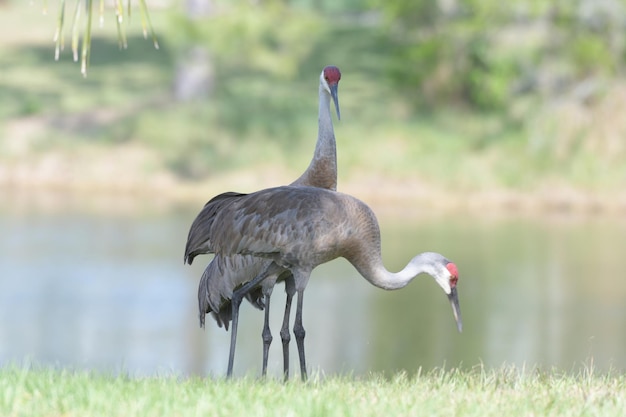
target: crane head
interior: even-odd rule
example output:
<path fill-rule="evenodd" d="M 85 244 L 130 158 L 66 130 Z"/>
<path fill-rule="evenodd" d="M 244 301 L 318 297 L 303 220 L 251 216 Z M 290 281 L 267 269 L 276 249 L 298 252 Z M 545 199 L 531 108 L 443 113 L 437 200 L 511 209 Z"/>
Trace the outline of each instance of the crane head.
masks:
<path fill-rule="evenodd" d="M 458 281 L 458 270 L 455 264 L 451 262 L 446 264 L 446 268 L 450 274 L 449 281 L 449 285 L 450 291 L 448 294 L 448 298 L 451 304 L 458 331 L 462 333 L 462 322 L 460 309 L 457 290 L 456 286 Z"/>
<path fill-rule="evenodd" d="M 418 271 L 423 272 L 433 277 L 438 285 L 443 289 L 449 299 L 457 326 L 458 331 L 462 333 L 462 322 L 458 296 L 457 287 L 459 276 L 457 266 L 452 262 L 439 253 L 433 252 L 425 252 L 418 255 L 412 259 L 411 263 Z"/>
<path fill-rule="evenodd" d="M 321 84 L 331 96 L 334 102 L 338 119 L 340 119 L 340 110 L 338 102 L 338 83 L 341 78 L 341 73 L 338 67 L 334 66 L 326 66 L 323 70 L 320 76 L 320 82 Z"/>

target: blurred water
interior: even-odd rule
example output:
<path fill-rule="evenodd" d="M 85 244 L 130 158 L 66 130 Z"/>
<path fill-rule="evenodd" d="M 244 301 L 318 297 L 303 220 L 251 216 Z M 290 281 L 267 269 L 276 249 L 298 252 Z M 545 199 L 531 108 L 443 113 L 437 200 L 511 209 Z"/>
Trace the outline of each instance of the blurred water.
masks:
<path fill-rule="evenodd" d="M 505 363 L 530 366 L 556 367 L 566 371 L 577 369 L 592 359 L 599 370 L 626 369 L 626 281 L 622 274 L 626 244 L 626 222 L 618 219 L 560 217 L 527 219 L 512 217 L 488 220 L 480 217 L 441 215 L 406 219 L 396 216 L 381 218 L 384 258 L 389 270 L 399 270 L 415 253 L 427 250 L 440 251 L 457 263 L 460 273 L 459 291 L 465 332 L 457 334 L 448 300 L 432 280 L 421 276 L 403 290 L 388 292 L 372 287 L 343 259 L 316 268 L 308 285 L 304 306 L 308 367 L 323 374 L 413 371 L 423 368 L 484 365 L 495 368 Z M 197 258 L 193 267 L 183 265 L 182 259 L 187 230 L 199 207 L 174 210 L 148 209 L 114 214 L 72 207 L 58 210 L 16 207 L 5 200 L 0 208 L 0 364 L 29 362 L 40 364 L 143 375 L 165 374 L 221 376 L 225 373 L 230 335 L 208 318 L 206 331 L 198 328 L 196 286 L 208 256 Z M 260 373 L 262 313 L 245 304 L 242 308 L 235 374 Z M 281 375 L 282 359 L 279 332 L 284 300 L 282 286 L 275 290 L 272 305 L 272 327 L 275 341 L 270 352 L 270 374 Z M 291 352 L 293 374 L 298 374 L 297 355 L 294 341 Z"/>

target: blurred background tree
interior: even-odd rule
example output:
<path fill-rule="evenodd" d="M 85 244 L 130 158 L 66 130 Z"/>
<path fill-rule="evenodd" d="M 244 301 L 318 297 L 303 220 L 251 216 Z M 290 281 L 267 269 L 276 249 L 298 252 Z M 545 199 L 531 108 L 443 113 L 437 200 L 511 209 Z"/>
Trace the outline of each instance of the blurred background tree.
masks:
<path fill-rule="evenodd" d="M 626 110 L 626 99 L 624 95 L 624 63 L 626 55 L 626 3 L 622 0 L 552 0 L 515 0 L 504 2 L 493 0 L 410 0 L 374 1 L 374 5 L 383 11 L 392 51 L 388 73 L 399 90 L 404 91 L 415 104 L 427 110 L 441 106 L 465 107 L 473 111 L 498 113 L 508 124 L 521 124 L 527 133 L 530 148 L 564 159 L 579 151 L 592 148 L 608 157 L 625 157 L 626 126 L 617 117 L 617 111 Z M 600 133 L 608 123 L 614 125 L 613 134 Z M 603 121 L 601 129 L 594 125 L 598 119 Z M 567 119 L 574 123 L 561 123 Z"/>
<path fill-rule="evenodd" d="M 505 3 L 492 0 L 396 0 L 374 2 L 383 10 L 394 51 L 390 73 L 398 85 L 411 86 L 415 100 L 424 104 L 462 104 L 479 109 L 506 109 L 517 95 L 532 93 L 555 96 L 592 77 L 609 78 L 623 73 L 624 49 L 624 2 L 619 0 L 581 0 L 565 1 L 515 0 Z"/>
<path fill-rule="evenodd" d="M 412 0 L 175 0 L 156 3 L 126 3 L 122 9 L 125 19 L 134 6 L 144 18 L 143 31 L 150 38 L 149 14 L 140 7 L 149 6 L 162 49 L 153 55 L 143 43 L 127 56 L 105 52 L 96 65 L 112 64 L 106 71 L 124 75 L 115 86 L 103 82 L 98 89 L 140 104 L 114 126 L 103 126 L 99 134 L 111 142 L 133 141 L 161 153 L 165 167 L 183 178 L 205 178 L 214 173 L 256 164 L 260 155 L 294 169 L 307 162 L 306 133 L 314 129 L 315 89 L 311 74 L 327 64 L 337 64 L 350 75 L 342 84 L 342 107 L 352 118 L 342 121 L 342 128 L 351 130 L 350 136 L 367 138 L 368 146 L 359 141 L 342 143 L 344 173 L 358 166 L 380 165 L 386 175 L 415 169 L 415 164 L 400 165 L 389 147 L 378 149 L 379 143 L 393 142 L 419 162 L 419 175 L 429 181 L 487 186 L 527 186 L 551 175 L 579 185 L 598 187 L 626 183 L 626 173 L 621 162 L 626 155 L 626 89 L 624 71 L 626 56 L 626 0 Z M 5 115 L 16 109 L 25 114 L 46 114 L 52 108 L 43 94 L 5 95 Z M 100 13 L 100 5 L 120 15 L 120 2 L 78 1 L 90 13 Z M 159 81 L 126 97 L 141 75 Z M 444 162 L 451 154 L 465 157 L 454 171 Z M 126 43 L 123 30 L 129 18 L 115 31 L 123 47 Z M 155 100 L 167 104 L 157 107 L 141 104 Z M 62 111 L 74 111 L 74 107 L 53 103 Z M 134 63 L 138 66 L 132 75 L 123 68 Z M 94 60 L 103 45 L 94 43 Z M 92 37 L 84 35 L 82 45 L 88 45 Z M 14 77 L 6 80 L 21 80 L 17 68 Z M 118 106 L 117 98 L 106 105 Z M 3 7 L 18 7 L 14 1 Z"/>

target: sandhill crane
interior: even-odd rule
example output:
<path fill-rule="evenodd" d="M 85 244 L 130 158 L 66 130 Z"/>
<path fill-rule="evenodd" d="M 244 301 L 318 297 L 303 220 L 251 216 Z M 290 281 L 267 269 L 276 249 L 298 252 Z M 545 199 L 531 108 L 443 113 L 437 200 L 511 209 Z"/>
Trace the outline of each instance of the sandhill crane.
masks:
<path fill-rule="evenodd" d="M 396 273 L 388 272 L 382 262 L 380 230 L 376 217 L 371 209 L 363 202 L 346 194 L 313 187 L 283 186 L 246 194 L 232 192 L 221 194 L 209 201 L 205 207 L 207 215 L 205 223 L 205 250 L 224 256 L 239 254 L 263 258 L 268 260 L 266 269 L 234 291 L 231 298 L 232 308 L 232 325 L 228 375 L 232 374 L 238 322 L 238 310 L 242 299 L 249 290 L 260 285 L 264 291 L 271 290 L 278 278 L 289 271 L 294 277 L 293 284 L 298 295 L 294 329 L 300 360 L 301 377 L 304 381 L 307 376 L 304 348 L 305 331 L 302 322 L 303 294 L 312 270 L 319 265 L 339 257 L 345 257 L 367 281 L 380 288 L 390 290 L 402 288 L 420 273 L 430 274 L 449 297 L 459 332 L 463 330 L 457 292 L 458 271 L 456 265 L 440 254 L 429 252 L 419 254 L 412 259 L 404 269 Z"/>
<path fill-rule="evenodd" d="M 200 326 L 204 327 L 206 314 L 210 312 L 220 326 L 224 326 L 227 331 L 231 318 L 231 305 L 230 300 L 234 289 L 254 278 L 269 266 L 269 261 L 245 255 L 226 255 L 217 254 L 207 267 L 201 278 L 198 291 Z M 337 118 L 341 119 L 338 98 L 338 83 L 341 77 L 341 71 L 336 66 L 327 66 L 322 71 L 319 78 L 319 98 L 318 137 L 313 157 L 307 169 L 292 185 L 303 185 L 335 190 L 337 185 L 337 166 L 336 145 L 330 107 L 330 99 L 334 102 Z M 205 206 L 191 225 L 185 251 L 185 262 L 192 264 L 194 257 L 199 254 L 209 253 L 205 245 L 206 238 L 206 218 L 211 214 Z M 272 338 L 269 326 L 269 308 L 272 288 L 255 287 L 245 297 L 259 309 L 265 308 L 265 320 L 262 334 L 263 342 L 263 375 L 266 375 L 269 348 Z M 277 280 L 285 282 L 287 295 L 283 323 L 280 333 L 283 347 L 284 377 L 288 379 L 289 369 L 289 319 L 292 299 L 295 292 L 292 275 L 287 272 Z"/>

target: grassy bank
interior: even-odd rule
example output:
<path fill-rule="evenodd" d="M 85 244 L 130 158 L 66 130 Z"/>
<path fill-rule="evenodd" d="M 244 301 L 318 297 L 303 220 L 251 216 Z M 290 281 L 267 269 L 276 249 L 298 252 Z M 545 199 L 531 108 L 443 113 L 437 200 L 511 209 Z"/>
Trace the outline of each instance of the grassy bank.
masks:
<path fill-rule="evenodd" d="M 264 382 L 249 378 L 230 381 L 219 379 L 178 379 L 171 377 L 134 378 L 79 372 L 23 369 L 10 367 L 0 370 L 0 414 L 7 416 L 228 416 L 383 416 L 529 416 L 623 416 L 626 412 L 626 379 L 623 375 L 601 376 L 589 372 L 573 375 L 505 368 L 497 370 L 449 371 L 438 370 L 411 378 L 401 374 L 388 378 L 374 376 L 358 379 L 347 377 L 316 378 L 305 384 L 295 381 L 285 384 L 271 380 Z"/>
<path fill-rule="evenodd" d="M 0 33 L 8 42 L 3 54 L 0 108 L 0 185 L 3 191 L 55 190 L 105 193 L 146 191 L 174 201 L 194 199 L 200 201 L 225 190 L 249 191 L 292 181 L 308 166 L 316 138 L 317 86 L 319 72 L 324 65 L 334 63 L 344 71 L 339 90 L 342 118 L 335 126 L 338 148 L 339 188 L 374 204 L 432 205 L 445 208 L 525 210 L 544 209 L 597 211 L 607 209 L 620 213 L 626 210 L 626 171 L 619 119 L 615 114 L 625 107 L 620 90 L 611 90 L 588 107 L 557 106 L 544 113 L 536 102 L 525 103 L 516 118 L 502 118 L 497 113 L 485 114 L 445 106 L 419 110 L 411 106 L 406 91 L 398 91 L 387 77 L 389 46 L 376 28 L 351 21 L 303 17 L 314 29 L 293 55 L 287 42 L 288 53 L 269 55 L 269 69 L 240 61 L 241 54 L 220 52 L 216 46 L 214 91 L 209 99 L 185 103 L 175 101 L 170 94 L 181 54 L 180 29 L 170 10 L 154 8 L 152 15 L 162 48 L 154 50 L 151 41 L 142 40 L 140 22 L 128 26 L 129 50 L 118 50 L 114 23 L 108 20 L 94 32 L 89 78 L 83 79 L 68 50 L 54 63 L 54 10 L 42 17 L 39 7 L 13 2 L 0 16 Z M 582 143 L 579 130 L 602 133 L 600 139 Z M 559 128 L 574 126 L 567 136 Z"/>

